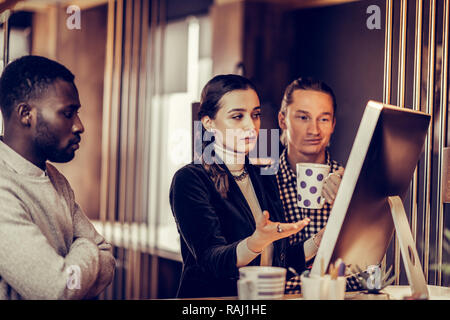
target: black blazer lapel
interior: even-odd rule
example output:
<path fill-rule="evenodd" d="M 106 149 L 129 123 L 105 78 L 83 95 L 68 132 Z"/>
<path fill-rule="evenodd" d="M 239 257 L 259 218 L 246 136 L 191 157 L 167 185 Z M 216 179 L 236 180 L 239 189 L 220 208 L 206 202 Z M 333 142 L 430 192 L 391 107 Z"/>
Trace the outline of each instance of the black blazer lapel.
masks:
<path fill-rule="evenodd" d="M 237 184 L 234 179 L 233 176 L 226 165 L 222 163 L 217 164 L 225 170 L 228 176 L 229 191 L 227 197 L 224 201 L 229 201 L 233 203 L 236 208 L 243 214 L 246 216 L 254 231 L 256 227 L 255 221 L 253 215 L 245 197 Z"/>

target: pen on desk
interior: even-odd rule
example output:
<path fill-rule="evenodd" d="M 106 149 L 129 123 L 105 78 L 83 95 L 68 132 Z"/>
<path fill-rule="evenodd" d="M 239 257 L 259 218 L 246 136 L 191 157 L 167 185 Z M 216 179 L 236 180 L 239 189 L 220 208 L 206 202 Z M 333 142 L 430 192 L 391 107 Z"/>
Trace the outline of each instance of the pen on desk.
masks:
<path fill-rule="evenodd" d="M 324 262 L 323 257 L 320 261 L 321 273 L 321 277 L 323 277 L 325 273 L 324 266 Z"/>
<path fill-rule="evenodd" d="M 329 271 L 331 279 L 332 280 L 336 280 L 337 278 L 337 270 L 333 264 L 330 264 L 329 269 L 331 271 Z"/>
<path fill-rule="evenodd" d="M 339 266 L 337 267 L 339 268 L 338 271 L 338 276 L 344 276 L 345 274 L 345 269 L 346 267 L 344 262 L 341 262 Z"/>

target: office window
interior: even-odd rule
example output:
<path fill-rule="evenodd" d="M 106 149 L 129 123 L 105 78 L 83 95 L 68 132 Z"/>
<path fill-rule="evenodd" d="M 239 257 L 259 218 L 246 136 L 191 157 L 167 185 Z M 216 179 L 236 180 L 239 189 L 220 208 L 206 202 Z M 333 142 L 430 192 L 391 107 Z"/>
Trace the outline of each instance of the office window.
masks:
<path fill-rule="evenodd" d="M 24 29 L 12 28 L 10 29 L 9 48 L 9 62 L 24 55 L 30 54 L 30 39 L 29 41 L 30 33 L 30 29 L 28 28 Z M 3 58 L 4 48 L 4 29 L 0 27 L 0 49 L 1 47 L 0 56 L 0 72 L 2 72 L 4 68 Z M 0 111 L 0 135 L 4 134 L 3 133 L 3 119 Z"/>
<path fill-rule="evenodd" d="M 174 174 L 178 169 L 192 161 L 192 148 L 191 144 L 192 130 L 192 103 L 199 100 L 201 89 L 212 76 L 212 70 L 210 30 L 209 16 L 201 16 L 170 22 L 165 26 L 163 46 L 163 69 L 161 83 L 163 83 L 162 94 L 152 97 L 151 117 L 152 142 L 153 148 L 150 153 L 150 169 L 148 178 L 150 179 L 149 198 L 149 225 L 156 225 L 156 248 L 179 253 L 179 237 L 169 203 L 169 189 Z"/>

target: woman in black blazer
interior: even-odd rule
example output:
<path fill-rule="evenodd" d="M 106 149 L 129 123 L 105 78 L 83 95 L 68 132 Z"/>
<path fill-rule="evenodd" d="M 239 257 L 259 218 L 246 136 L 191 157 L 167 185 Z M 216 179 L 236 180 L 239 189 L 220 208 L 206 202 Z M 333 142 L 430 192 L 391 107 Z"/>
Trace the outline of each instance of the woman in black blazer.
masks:
<path fill-rule="evenodd" d="M 285 238 L 301 230 L 309 222 L 308 218 L 295 223 L 280 223 L 275 221 L 284 221 L 284 214 L 275 176 L 261 174 L 261 168 L 248 163 L 248 153 L 255 147 L 260 125 L 260 102 L 254 86 L 247 78 L 236 75 L 220 75 L 211 79 L 202 91 L 199 116 L 202 126 L 202 154 L 192 163 L 178 170 L 174 176 L 170 190 L 170 202 L 180 235 L 183 268 L 177 297 L 196 297 L 237 296 L 238 268 L 247 265 L 269 265 L 286 267 L 291 266 L 300 273 L 305 267 L 303 245 L 289 246 Z"/>

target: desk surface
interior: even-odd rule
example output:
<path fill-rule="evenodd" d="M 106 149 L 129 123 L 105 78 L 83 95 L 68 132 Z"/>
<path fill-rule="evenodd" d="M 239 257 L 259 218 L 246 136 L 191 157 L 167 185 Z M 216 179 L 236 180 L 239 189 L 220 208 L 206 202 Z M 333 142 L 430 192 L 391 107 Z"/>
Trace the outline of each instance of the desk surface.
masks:
<path fill-rule="evenodd" d="M 345 296 L 345 300 L 402 300 L 406 296 L 411 296 L 411 290 L 410 286 L 389 286 L 382 290 L 380 294 L 368 294 L 364 292 L 347 292 Z M 450 300 L 450 287 L 443 287 L 428 285 L 429 295 L 430 295 L 429 300 Z M 291 295 L 285 295 L 282 300 L 303 300 L 302 294 L 293 294 Z M 192 299 L 195 300 L 237 300 L 237 297 L 218 297 L 214 298 L 206 298 Z"/>
<path fill-rule="evenodd" d="M 405 296 L 411 296 L 411 290 L 410 286 L 388 286 L 382 291 L 389 295 L 391 300 L 401 300 Z M 429 299 L 432 300 L 450 300 L 450 287 L 442 287 L 438 286 L 428 285 Z"/>
<path fill-rule="evenodd" d="M 408 284 L 408 286 L 389 286 L 382 290 L 380 294 L 369 294 L 365 292 L 346 292 L 345 300 L 403 300 L 404 297 L 411 296 L 411 288 Z M 443 287 L 428 285 L 429 300 L 450 300 L 450 287 Z M 291 297 L 294 299 L 303 299 L 300 294 L 298 297 Z M 288 300 L 290 296 L 286 296 Z"/>

